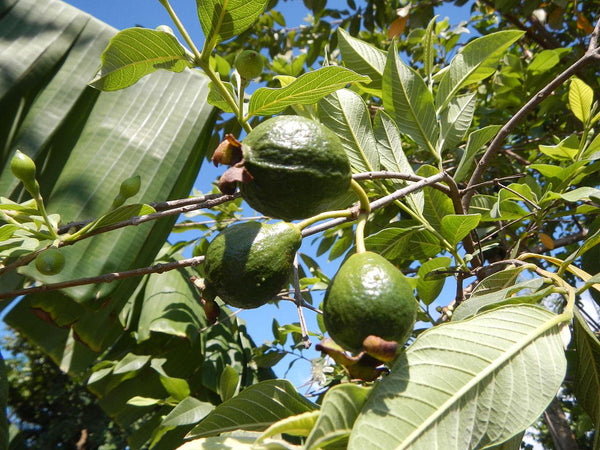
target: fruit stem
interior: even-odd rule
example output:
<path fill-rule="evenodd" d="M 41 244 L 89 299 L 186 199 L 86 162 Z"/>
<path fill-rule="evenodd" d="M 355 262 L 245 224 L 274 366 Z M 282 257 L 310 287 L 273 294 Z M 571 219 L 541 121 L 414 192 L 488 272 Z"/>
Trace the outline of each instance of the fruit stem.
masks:
<path fill-rule="evenodd" d="M 301 230 L 319 221 L 324 220 L 341 217 L 348 218 L 352 217 L 353 213 L 349 208 L 344 210 L 339 210 L 327 211 L 308 218 L 303 220 L 297 224 L 298 228 Z"/>
<path fill-rule="evenodd" d="M 350 186 L 357 196 L 359 200 L 361 213 L 369 214 L 371 210 L 370 203 L 367 194 L 357 181 L 351 178 L 351 182 Z"/>
<path fill-rule="evenodd" d="M 171 19 L 176 26 L 179 31 L 187 44 L 190 48 L 193 53 L 195 58 L 199 61 L 201 58 L 201 54 L 195 45 L 189 34 L 175 12 L 170 4 L 168 0 L 159 0 L 159 1 L 167 11 Z"/>
<path fill-rule="evenodd" d="M 370 213 L 371 209 L 368 197 L 366 193 L 359 183 L 353 179 L 351 181 L 351 187 L 358 197 L 360 204 L 360 213 L 358 219 L 355 235 L 356 249 L 356 253 L 364 253 L 366 250 L 364 239 L 364 232 L 367 220 Z"/>
<path fill-rule="evenodd" d="M 43 199 L 38 189 L 37 195 L 34 198 L 37 205 L 38 209 L 42 216 L 50 234 L 53 239 L 59 239 L 57 231 L 51 222 L 46 211 Z"/>

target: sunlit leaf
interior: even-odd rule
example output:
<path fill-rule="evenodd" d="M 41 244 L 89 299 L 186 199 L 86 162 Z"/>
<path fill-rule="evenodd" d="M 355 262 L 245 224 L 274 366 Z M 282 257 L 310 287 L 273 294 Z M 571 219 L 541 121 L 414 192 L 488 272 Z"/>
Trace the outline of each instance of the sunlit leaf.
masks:
<path fill-rule="evenodd" d="M 594 96 L 592 88 L 578 78 L 573 78 L 569 85 L 569 92 L 568 96 L 570 109 L 573 113 L 581 122 L 586 123 L 590 115 Z"/>
<path fill-rule="evenodd" d="M 439 130 L 432 95 L 421 76 L 413 69 L 406 65 L 399 57 L 395 41 L 389 50 L 383 80 L 383 102 L 386 110 L 394 119 L 400 131 L 407 134 L 421 147 L 428 150 L 439 158 L 434 146 L 438 138 Z"/>
<path fill-rule="evenodd" d="M 501 443 L 523 430 L 536 420 L 555 396 L 565 376 L 566 366 L 563 343 L 559 330 L 559 318 L 554 314 L 536 306 L 520 305 L 499 308 L 479 315 L 469 320 L 437 326 L 421 334 L 408 349 L 394 364 L 389 375 L 383 379 L 370 396 L 354 426 L 349 443 L 348 449 L 378 448 L 383 449 L 480 448 Z"/>
<path fill-rule="evenodd" d="M 215 43 L 221 40 L 226 40 L 238 35 L 250 27 L 254 22 L 263 12 L 269 0 L 196 0 L 198 16 L 207 41 Z"/>
<path fill-rule="evenodd" d="M 371 89 L 381 89 L 382 78 L 387 58 L 386 52 L 379 49 L 370 44 L 353 37 L 341 27 L 338 27 L 338 45 L 342 56 L 342 60 L 346 67 L 350 68 L 360 74 L 368 76 L 372 82 L 367 86 Z"/>
<path fill-rule="evenodd" d="M 252 95 L 249 106 L 249 116 L 271 115 L 279 113 L 289 106 L 297 104 L 304 105 L 315 103 L 324 97 L 355 82 L 368 82 L 369 78 L 358 74 L 346 68 L 335 66 L 330 66 L 306 73 L 298 78 L 290 84 L 281 88 L 259 88 Z"/>
<path fill-rule="evenodd" d="M 479 214 L 472 214 L 456 215 L 453 214 L 442 217 L 440 233 L 454 246 L 456 245 L 474 229 L 476 228 L 480 221 L 481 217 Z"/>
<path fill-rule="evenodd" d="M 452 98 L 454 98 L 461 89 L 469 85 L 480 81 L 490 76 L 496 71 L 499 60 L 513 43 L 523 36 L 524 32 L 520 31 L 508 30 L 489 34 L 475 39 L 467 44 L 452 60 L 448 70 L 441 79 L 435 102 L 438 111 L 443 110 Z"/>
<path fill-rule="evenodd" d="M 188 52 L 179 42 L 175 36 L 167 32 L 141 28 L 130 28 L 121 31 L 114 36 L 105 50 L 102 54 L 100 71 L 95 79 L 89 83 L 92 87 L 106 91 L 112 91 L 125 88 L 134 84 L 141 78 L 159 69 L 163 69 L 175 72 L 181 72 L 186 68 L 193 68 L 193 59 Z"/>
<path fill-rule="evenodd" d="M 294 436 L 307 436 L 313 428 L 320 414 L 319 409 L 314 411 L 309 411 L 282 419 L 272 425 L 260 435 L 257 441 L 259 442 L 275 435 L 283 433 Z"/>
<path fill-rule="evenodd" d="M 161 427 L 172 427 L 193 424 L 198 422 L 214 409 L 214 405 L 206 402 L 203 402 L 193 397 L 188 397 L 180 401 L 174 409 L 165 417 L 161 423 Z"/>
<path fill-rule="evenodd" d="M 441 127 L 438 145 L 438 149 L 442 150 L 448 148 L 452 148 L 457 144 L 461 142 L 468 130 L 472 122 L 475 109 L 475 104 L 476 94 L 468 94 L 453 98 L 445 109 L 440 113 L 440 123 Z"/>
<path fill-rule="evenodd" d="M 331 94 L 319 101 L 319 119 L 340 138 L 343 147 L 350 160 L 352 168 L 355 172 L 364 172 L 379 170 L 379 158 L 375 138 L 371 124 L 371 118 L 363 99 L 356 93 L 346 89 L 342 89 Z"/>

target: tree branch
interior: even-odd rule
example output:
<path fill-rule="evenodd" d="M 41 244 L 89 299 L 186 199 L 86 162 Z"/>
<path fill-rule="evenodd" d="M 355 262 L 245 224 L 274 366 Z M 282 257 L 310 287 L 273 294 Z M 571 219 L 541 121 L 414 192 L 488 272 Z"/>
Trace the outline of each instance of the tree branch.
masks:
<path fill-rule="evenodd" d="M 466 187 L 466 194 L 463 198 L 463 203 L 465 210 L 467 210 L 473 193 L 472 186 L 479 182 L 495 156 L 500 151 L 502 142 L 518 124 L 522 122 L 525 118 L 538 104 L 551 95 L 554 90 L 563 84 L 576 72 L 589 63 L 599 58 L 597 43 L 600 24 L 600 19 L 596 25 L 591 37 L 588 49 L 584 55 L 543 88 L 526 103 L 501 129 L 495 137 L 482 157 L 477 164 L 475 169 Z"/>
<path fill-rule="evenodd" d="M 185 267 L 189 267 L 198 265 L 203 262 L 205 256 L 200 256 L 168 263 L 161 263 L 148 267 L 135 269 L 121 272 L 107 273 L 102 275 L 55 283 L 35 286 L 3 293 L 0 293 L 0 299 L 14 298 L 18 296 L 41 292 L 45 292 L 60 289 L 90 284 L 103 283 L 108 283 L 122 279 L 135 277 L 153 273 L 160 273 Z"/>

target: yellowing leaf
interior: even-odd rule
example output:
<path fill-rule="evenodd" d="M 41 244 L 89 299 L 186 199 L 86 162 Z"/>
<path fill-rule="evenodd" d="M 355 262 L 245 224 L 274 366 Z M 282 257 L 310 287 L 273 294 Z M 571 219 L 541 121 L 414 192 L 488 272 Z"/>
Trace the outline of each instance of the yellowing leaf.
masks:
<path fill-rule="evenodd" d="M 554 242 L 552 238 L 548 235 L 544 233 L 540 233 L 539 236 L 540 242 L 547 248 L 551 250 L 554 249 Z"/>
<path fill-rule="evenodd" d="M 577 28 L 583 30 L 586 34 L 590 34 L 593 32 L 594 28 L 584 15 L 580 12 L 577 16 Z"/>
<path fill-rule="evenodd" d="M 593 89 L 581 80 L 577 78 L 573 78 L 569 86 L 569 105 L 573 113 L 580 121 L 585 123 L 587 121 L 590 114 L 593 101 Z"/>
<path fill-rule="evenodd" d="M 408 20 L 408 15 L 396 18 L 391 24 L 388 30 L 387 37 L 391 39 L 400 35 L 401 35 L 405 28 Z"/>

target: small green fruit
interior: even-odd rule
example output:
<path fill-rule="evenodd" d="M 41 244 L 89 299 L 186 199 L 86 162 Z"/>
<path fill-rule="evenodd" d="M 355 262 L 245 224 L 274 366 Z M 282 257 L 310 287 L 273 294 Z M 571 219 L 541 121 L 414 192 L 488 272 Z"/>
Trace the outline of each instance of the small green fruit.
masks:
<path fill-rule="evenodd" d="M 262 74 L 264 65 L 263 58 L 258 52 L 251 50 L 244 50 L 235 57 L 234 66 L 235 68 L 243 79 L 248 80 L 259 77 Z"/>
<path fill-rule="evenodd" d="M 36 167 L 34 162 L 30 157 L 18 150 L 17 150 L 11 161 L 10 167 L 14 176 L 21 181 L 27 190 L 31 193 L 36 190 L 37 185 L 36 176 Z"/>
<path fill-rule="evenodd" d="M 53 275 L 57 274 L 63 270 L 65 263 L 65 259 L 59 249 L 51 247 L 38 254 L 35 260 L 35 266 L 39 272 L 45 275 Z"/>
<path fill-rule="evenodd" d="M 238 177 L 241 195 L 251 207 L 265 215 L 288 221 L 310 217 L 319 213 L 340 207 L 335 203 L 349 191 L 351 177 L 351 170 L 348 158 L 337 135 L 318 122 L 299 116 L 286 115 L 269 119 L 257 126 L 241 143 L 243 154 L 243 177 Z M 228 170 L 240 170 L 239 163 Z M 221 179 L 227 179 L 227 171 Z"/>
<path fill-rule="evenodd" d="M 323 307 L 323 317 L 326 328 L 332 338 L 345 349 L 356 352 L 363 350 L 363 341 L 370 335 L 376 336 L 388 341 L 396 341 L 401 347 L 411 335 L 416 319 L 417 307 L 413 289 L 400 271 L 384 257 L 372 252 L 364 252 L 353 255 L 344 262 L 332 281 L 325 295 Z"/>
<path fill-rule="evenodd" d="M 275 224 L 263 224 L 256 222 L 245 222 L 228 227 L 211 242 L 206 251 L 204 265 L 206 290 L 217 295 L 225 302 L 238 308 L 256 308 L 266 303 L 287 286 L 293 264 L 294 256 L 301 244 L 302 237 L 299 228 L 293 224 L 282 222 Z"/>
<path fill-rule="evenodd" d="M 120 186 L 120 195 L 126 198 L 130 198 L 137 194 L 140 188 L 141 181 L 141 177 L 138 175 L 129 178 L 123 181 Z"/>

